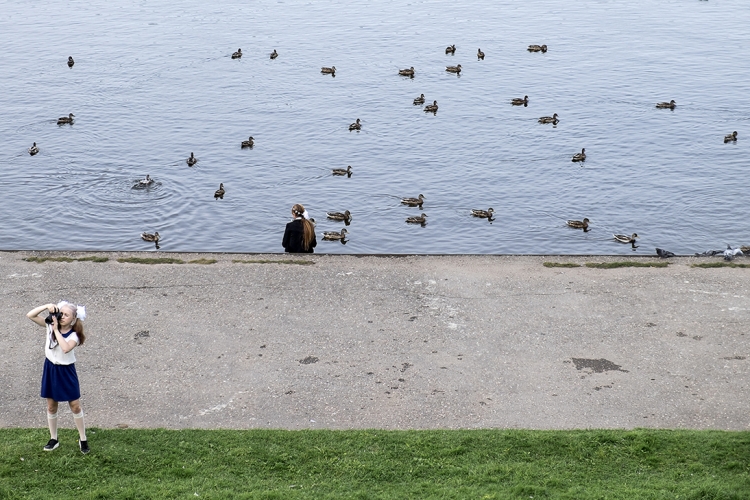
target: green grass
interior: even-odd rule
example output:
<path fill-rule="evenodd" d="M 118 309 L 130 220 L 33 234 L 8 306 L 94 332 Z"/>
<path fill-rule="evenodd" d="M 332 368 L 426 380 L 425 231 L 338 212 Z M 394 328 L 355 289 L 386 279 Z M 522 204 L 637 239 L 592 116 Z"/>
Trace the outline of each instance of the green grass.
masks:
<path fill-rule="evenodd" d="M 87 256 L 89 257 L 85 257 L 77 259 L 79 261 L 87 261 L 99 263 L 107 262 L 109 259 L 108 257 L 92 256 Z"/>
<path fill-rule="evenodd" d="M 201 258 L 199 259 L 192 260 L 187 263 L 192 264 L 202 264 L 206 265 L 213 264 L 217 262 L 217 261 L 218 260 L 214 259 Z"/>
<path fill-rule="evenodd" d="M 111 499 L 209 498 L 310 499 L 404 499 L 408 498 L 473 499 L 650 499 L 729 500 L 750 498 L 750 432 L 639 430 L 536 431 L 514 430 L 401 431 L 278 431 L 89 429 L 88 436 L 92 452 L 83 457 L 77 449 L 75 430 L 60 430 L 61 447 L 48 454 L 41 449 L 48 439 L 47 429 L 0 429 L 0 498 Z"/>
<path fill-rule="evenodd" d="M 42 263 L 47 261 L 56 262 L 73 262 L 77 260 L 69 257 L 28 257 L 21 260 L 29 262 Z"/>
<path fill-rule="evenodd" d="M 581 265 L 576 263 L 565 263 L 551 262 L 547 261 L 543 263 L 544 266 L 550 268 L 570 268 L 581 267 Z"/>
<path fill-rule="evenodd" d="M 709 262 L 711 263 L 706 263 L 692 264 L 691 267 L 702 268 L 718 268 L 722 267 L 739 268 L 750 268 L 750 264 L 740 264 L 729 262 Z"/>
<path fill-rule="evenodd" d="M 98 262 L 96 263 L 107 262 L 109 259 L 106 257 L 89 256 L 80 258 L 60 257 L 28 257 L 21 259 L 28 262 L 32 262 L 41 263 L 48 261 L 55 262 L 64 262 L 85 261 Z"/>
<path fill-rule="evenodd" d="M 305 260 L 286 259 L 278 260 L 242 260 L 236 259 L 231 261 L 234 263 L 253 264 L 283 264 L 306 265 L 311 265 L 315 263 L 313 261 Z"/>
<path fill-rule="evenodd" d="M 118 258 L 117 261 L 121 263 L 152 264 L 184 264 L 183 260 L 175 258 L 169 258 L 165 257 L 159 258 L 148 258 L 130 257 L 125 258 Z"/>
<path fill-rule="evenodd" d="M 667 262 L 650 262 L 628 261 L 622 261 L 618 262 L 589 263 L 585 263 L 585 266 L 590 268 L 607 269 L 629 267 L 655 267 L 662 268 L 666 267 L 671 263 Z"/>

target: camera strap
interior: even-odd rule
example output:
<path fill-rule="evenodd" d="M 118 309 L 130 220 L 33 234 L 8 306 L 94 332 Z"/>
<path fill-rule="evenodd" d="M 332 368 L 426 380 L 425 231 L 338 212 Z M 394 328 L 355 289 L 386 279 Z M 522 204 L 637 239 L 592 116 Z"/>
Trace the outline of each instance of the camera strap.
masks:
<path fill-rule="evenodd" d="M 51 325 L 47 325 L 48 335 L 48 349 L 54 349 L 58 344 L 56 337 L 55 337 L 53 329 Z"/>

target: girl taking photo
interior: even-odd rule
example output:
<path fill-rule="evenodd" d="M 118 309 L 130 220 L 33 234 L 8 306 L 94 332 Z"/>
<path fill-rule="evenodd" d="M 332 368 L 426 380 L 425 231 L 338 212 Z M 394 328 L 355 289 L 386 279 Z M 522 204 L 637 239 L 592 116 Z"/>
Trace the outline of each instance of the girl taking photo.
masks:
<path fill-rule="evenodd" d="M 59 446 L 57 431 L 57 417 L 58 403 L 65 400 L 69 403 L 79 435 L 79 448 L 84 455 L 90 451 L 87 441 L 82 410 L 80 403 L 80 388 L 75 366 L 75 358 L 74 349 L 85 342 L 83 323 L 85 316 L 85 308 L 62 301 L 58 304 L 46 304 L 33 309 L 27 313 L 27 317 L 37 324 L 46 328 L 46 335 L 44 349 L 46 357 L 43 370 L 40 396 L 47 399 L 47 419 L 51 437 L 43 451 L 52 451 Z M 44 310 L 50 314 L 45 319 L 39 316 Z"/>

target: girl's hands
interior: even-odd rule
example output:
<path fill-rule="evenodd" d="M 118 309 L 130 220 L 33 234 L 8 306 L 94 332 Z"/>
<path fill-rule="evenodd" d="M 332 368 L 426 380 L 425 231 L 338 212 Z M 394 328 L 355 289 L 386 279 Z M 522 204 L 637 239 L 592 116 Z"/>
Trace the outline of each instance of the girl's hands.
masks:
<path fill-rule="evenodd" d="M 47 304 L 46 309 L 47 307 L 48 312 L 53 313 L 57 312 L 57 308 L 56 304 L 55 304 L 49 303 L 51 304 Z"/>

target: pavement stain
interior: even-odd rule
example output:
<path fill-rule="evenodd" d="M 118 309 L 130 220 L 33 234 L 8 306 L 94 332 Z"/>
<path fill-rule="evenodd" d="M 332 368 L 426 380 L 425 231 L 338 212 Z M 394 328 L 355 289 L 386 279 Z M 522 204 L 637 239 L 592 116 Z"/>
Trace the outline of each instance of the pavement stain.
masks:
<path fill-rule="evenodd" d="M 627 370 L 622 370 L 620 365 L 615 364 L 612 362 L 603 358 L 597 359 L 575 358 L 571 358 L 577 370 L 589 369 L 596 373 L 602 373 L 606 371 L 621 371 L 626 373 L 630 372 Z"/>

